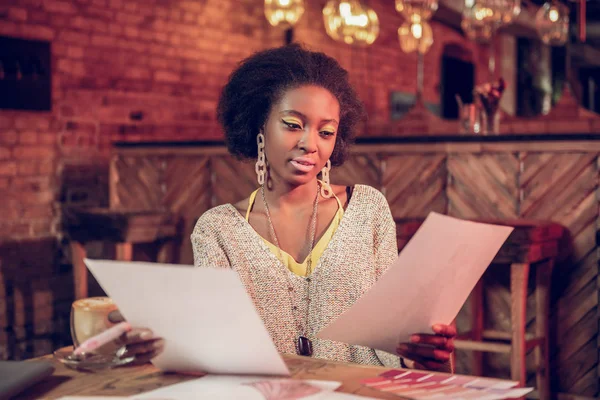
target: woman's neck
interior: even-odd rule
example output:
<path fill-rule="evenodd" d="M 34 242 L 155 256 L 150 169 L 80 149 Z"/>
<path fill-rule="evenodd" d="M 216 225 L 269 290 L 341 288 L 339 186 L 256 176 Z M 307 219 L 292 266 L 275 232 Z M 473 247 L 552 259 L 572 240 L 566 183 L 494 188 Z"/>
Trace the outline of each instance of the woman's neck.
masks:
<path fill-rule="evenodd" d="M 305 208 L 312 207 L 317 191 L 318 185 L 316 177 L 314 180 L 301 185 L 291 185 L 285 182 L 281 182 L 274 178 L 271 185 L 265 185 L 265 196 L 270 208 L 284 210 L 291 208 Z"/>

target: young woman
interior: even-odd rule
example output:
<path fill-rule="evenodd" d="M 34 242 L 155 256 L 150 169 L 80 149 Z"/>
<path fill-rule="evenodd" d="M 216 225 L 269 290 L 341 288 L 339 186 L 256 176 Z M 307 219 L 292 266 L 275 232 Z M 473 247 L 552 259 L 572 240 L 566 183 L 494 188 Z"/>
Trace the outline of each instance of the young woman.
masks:
<path fill-rule="evenodd" d="M 316 338 L 316 334 L 347 309 L 378 280 L 397 257 L 395 224 L 384 196 L 372 187 L 361 185 L 350 187 L 330 185 L 329 168 L 343 164 L 357 124 L 363 116 L 363 108 L 348 80 L 347 72 L 333 59 L 322 53 L 307 51 L 296 44 L 257 53 L 245 60 L 232 74 L 222 93 L 218 108 L 218 118 L 224 129 L 228 150 L 237 157 L 255 160 L 258 189 L 236 204 L 226 204 L 213 208 L 200 217 L 192 235 L 195 265 L 199 267 L 232 268 L 238 273 L 279 351 L 348 362 L 393 366 L 399 364 L 434 370 L 449 371 L 455 329 L 445 325 L 435 325 L 430 333 L 414 334 L 410 343 L 399 343 L 396 355 L 361 347 Z M 134 329 L 127 338 L 129 351 L 144 360 L 155 356 L 162 348 L 160 341 L 143 339 L 149 332 Z"/>

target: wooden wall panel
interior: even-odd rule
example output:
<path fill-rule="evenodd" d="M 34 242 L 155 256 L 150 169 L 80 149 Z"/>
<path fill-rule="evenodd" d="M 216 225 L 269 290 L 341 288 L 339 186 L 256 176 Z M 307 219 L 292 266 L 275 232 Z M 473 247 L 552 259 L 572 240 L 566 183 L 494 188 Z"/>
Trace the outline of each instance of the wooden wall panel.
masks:
<path fill-rule="evenodd" d="M 380 189 L 382 188 L 381 167 L 381 161 L 376 154 L 354 154 L 341 166 L 332 168 L 330 175 L 332 184 L 344 185 L 365 184 Z"/>
<path fill-rule="evenodd" d="M 390 206 L 394 218 L 426 217 L 431 211 L 445 213 L 447 208 L 446 185 L 447 175 L 445 155 L 441 154 L 407 155 L 388 156 L 383 159 L 382 188 Z"/>
<path fill-rule="evenodd" d="M 598 375 L 596 370 L 597 369 L 593 368 L 581 378 L 573 385 L 571 389 L 573 393 L 577 393 L 590 399 L 598 399 L 598 389 L 597 391 L 598 383 Z"/>
<path fill-rule="evenodd" d="M 131 208 L 137 210 L 147 210 L 160 209 L 162 202 L 162 194 L 159 188 L 162 182 L 162 171 L 164 158 L 160 156 L 150 156 L 146 157 L 130 156 L 122 156 L 118 155 L 111 160 L 110 173 L 111 186 L 110 193 L 110 206 L 114 208 Z"/>
<path fill-rule="evenodd" d="M 193 264 L 193 254 L 189 238 L 194 228 L 197 218 L 211 207 L 210 172 L 208 166 L 210 157 L 192 156 L 170 156 L 166 161 L 163 176 L 163 181 L 161 189 L 163 193 L 162 203 L 164 207 L 181 216 L 181 240 L 179 262 L 183 264 Z"/>
<path fill-rule="evenodd" d="M 595 176 L 597 172 L 596 163 L 597 155 L 592 153 L 541 154 L 536 153 L 527 153 L 522 156 L 523 170 L 520 180 L 520 184 L 523 194 L 520 208 L 522 216 L 529 218 L 552 219 L 560 223 L 566 218 L 572 218 L 578 216 L 580 212 L 575 212 L 574 208 L 581 204 L 585 197 L 593 191 L 597 184 L 597 180 Z"/>
<path fill-rule="evenodd" d="M 587 377 L 591 369 L 598 369 L 598 351 L 595 340 L 598 330 L 598 291 L 596 283 L 598 272 L 598 257 L 595 239 L 598 221 L 598 202 L 596 196 L 598 185 L 597 153 L 525 153 L 521 155 L 522 171 L 520 180 L 521 200 L 521 217 L 552 220 L 565 226 L 570 234 L 569 259 L 557 264 L 553 276 L 553 298 L 551 314 L 555 335 L 551 360 L 552 380 L 561 392 L 584 394 L 599 392 L 598 380 L 592 385 Z M 585 393 L 577 389 L 585 386 Z M 580 380 L 585 380 L 586 384 L 580 384 Z"/>
<path fill-rule="evenodd" d="M 448 214 L 459 218 L 512 219 L 518 217 L 518 181 L 519 163 L 517 155 L 513 153 L 494 153 L 488 154 L 480 153 L 478 154 L 451 154 L 447 160 L 449 177 L 448 191 Z"/>
<path fill-rule="evenodd" d="M 183 157 L 170 157 L 166 162 L 166 166 L 164 170 L 164 181 L 161 189 L 163 193 L 163 205 L 174 212 L 187 217 L 198 217 L 210 207 L 210 170 L 208 169 L 209 157 Z"/>
<path fill-rule="evenodd" d="M 598 352 L 596 340 L 592 339 L 583 345 L 575 354 L 571 355 L 568 359 L 560 356 L 557 361 L 558 366 L 555 370 L 553 376 L 560 376 L 560 381 L 552 381 L 556 384 L 561 384 L 557 387 L 561 392 L 583 394 L 581 393 L 573 392 L 581 380 L 587 380 L 586 376 L 591 372 L 596 370 L 597 366 L 597 362 L 591 355 Z M 587 387 L 588 393 L 597 393 L 597 381 L 595 386 Z M 598 398 L 596 395 L 590 397 Z"/>
<path fill-rule="evenodd" d="M 249 196 L 251 192 L 258 188 L 257 178 L 254 167 L 254 163 L 248 162 L 243 162 L 231 156 L 212 156 L 211 161 L 210 168 L 212 176 L 212 197 L 211 201 L 213 206 L 229 203 L 235 203 Z"/>

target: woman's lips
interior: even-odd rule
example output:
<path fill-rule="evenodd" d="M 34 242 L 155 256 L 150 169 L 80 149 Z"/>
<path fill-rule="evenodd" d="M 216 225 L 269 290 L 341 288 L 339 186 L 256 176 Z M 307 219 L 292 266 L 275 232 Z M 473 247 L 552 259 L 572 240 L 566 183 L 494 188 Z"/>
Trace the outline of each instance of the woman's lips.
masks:
<path fill-rule="evenodd" d="M 302 172 L 309 172 L 315 167 L 315 163 L 308 161 L 299 159 L 295 159 L 290 161 L 291 164 L 298 170 Z"/>

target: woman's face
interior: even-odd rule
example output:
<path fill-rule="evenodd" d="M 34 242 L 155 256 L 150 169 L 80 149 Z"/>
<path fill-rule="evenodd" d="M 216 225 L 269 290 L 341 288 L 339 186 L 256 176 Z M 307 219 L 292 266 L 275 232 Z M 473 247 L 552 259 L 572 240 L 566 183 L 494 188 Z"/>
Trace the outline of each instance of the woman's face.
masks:
<path fill-rule="evenodd" d="M 334 149 L 340 117 L 340 106 L 334 95 L 322 87 L 309 85 L 300 87 L 286 91 L 278 102 L 273 105 L 264 127 L 266 156 L 269 166 L 271 176 L 276 179 L 280 179 L 292 185 L 301 185 L 314 179 L 329 159 Z"/>

